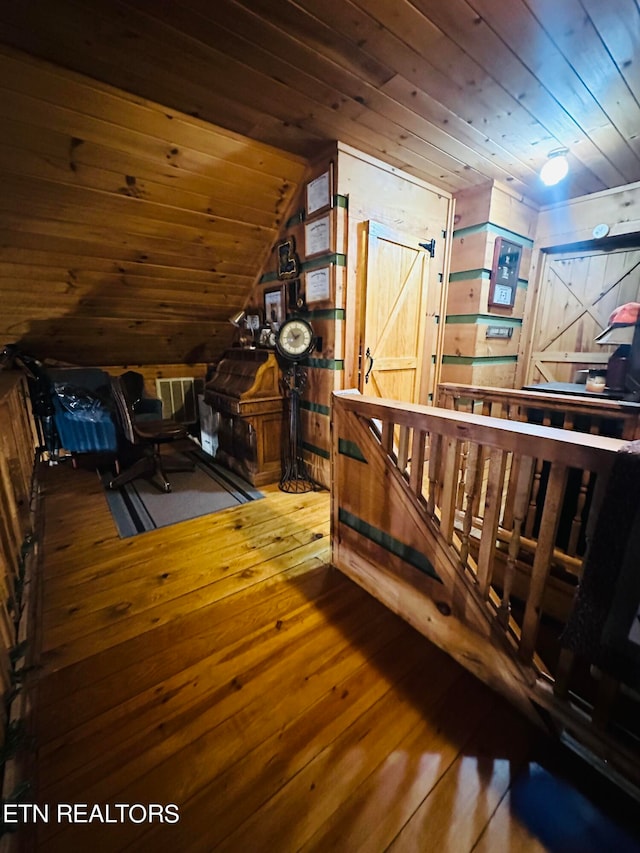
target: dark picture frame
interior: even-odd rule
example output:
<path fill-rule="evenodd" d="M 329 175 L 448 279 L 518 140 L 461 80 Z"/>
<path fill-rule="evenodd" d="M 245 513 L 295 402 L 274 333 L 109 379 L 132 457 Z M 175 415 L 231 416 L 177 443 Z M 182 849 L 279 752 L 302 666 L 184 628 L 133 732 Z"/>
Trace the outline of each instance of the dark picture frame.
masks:
<path fill-rule="evenodd" d="M 304 309 L 305 305 L 305 294 L 301 284 L 301 279 L 296 279 L 288 280 L 286 284 L 287 292 L 287 312 L 292 313 Z"/>
<path fill-rule="evenodd" d="M 280 286 L 275 288 L 269 288 L 264 291 L 264 313 L 265 323 L 274 326 L 279 327 L 284 321 L 286 317 L 286 311 L 284 287 Z"/>
<path fill-rule="evenodd" d="M 523 250 L 523 246 L 503 237 L 498 237 L 495 242 L 493 260 L 490 278 L 490 286 L 488 298 L 488 305 L 502 307 L 513 307 L 515 302 L 516 290 Z"/>
<path fill-rule="evenodd" d="M 277 277 L 281 280 L 286 280 L 298 277 L 299 273 L 299 262 L 297 257 L 295 239 L 290 237 L 278 243 L 276 247 L 277 259 Z"/>

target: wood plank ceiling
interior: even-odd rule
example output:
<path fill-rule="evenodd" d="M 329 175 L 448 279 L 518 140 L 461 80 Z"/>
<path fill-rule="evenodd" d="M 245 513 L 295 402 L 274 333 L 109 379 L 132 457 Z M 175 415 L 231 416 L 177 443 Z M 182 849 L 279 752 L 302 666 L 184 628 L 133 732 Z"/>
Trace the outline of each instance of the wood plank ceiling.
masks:
<path fill-rule="evenodd" d="M 640 14 L 635 0 L 440 0 L 210 0 L 183 0 L 179 3 L 159 3 L 154 0 L 53 0 L 15 4 L 5 0 L 1 15 L 6 42 L 95 78 L 262 141 L 307 156 L 319 139 L 341 139 L 453 191 L 494 178 L 506 180 L 535 199 L 546 200 L 537 180 L 538 169 L 552 148 L 569 147 L 573 169 L 571 195 L 640 180 Z"/>
<path fill-rule="evenodd" d="M 42 358 L 81 364 L 121 365 L 202 363 L 214 358 L 229 342 L 233 329 L 226 320 L 242 306 L 279 232 L 279 228 L 306 168 L 305 160 L 153 103 L 128 96 L 103 84 L 31 59 L 26 54 L 0 48 L 0 113 L 3 129 L 0 149 L 0 295 L 0 343 L 17 342 L 23 350 Z"/>
<path fill-rule="evenodd" d="M 153 0 L 33 0 L 23 4 L 0 0 L 0 38 L 5 44 L 138 96 L 308 159 L 327 140 L 339 139 L 452 192 L 497 178 L 542 205 L 561 196 L 571 197 L 640 180 L 640 13 L 637 0 L 430 0 L 184 0 L 176 4 Z M 557 191 L 544 190 L 536 174 L 550 151 L 568 148 L 572 177 Z M 289 183 L 300 179 L 299 168 L 292 163 Z M 247 215 L 244 225 L 257 223 Z"/>

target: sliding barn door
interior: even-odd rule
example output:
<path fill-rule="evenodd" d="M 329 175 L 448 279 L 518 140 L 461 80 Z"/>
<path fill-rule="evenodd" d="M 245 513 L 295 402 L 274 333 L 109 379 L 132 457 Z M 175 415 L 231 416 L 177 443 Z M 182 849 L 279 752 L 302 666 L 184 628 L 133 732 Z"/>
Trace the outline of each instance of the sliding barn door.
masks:
<path fill-rule="evenodd" d="M 360 345 L 361 358 L 360 389 L 364 394 L 409 402 L 423 402 L 425 396 L 425 374 L 431 366 L 431 346 L 425 347 L 425 341 L 429 255 L 419 244 L 420 239 L 397 235 L 380 225 L 368 221 L 366 228 L 366 259 L 363 292 L 364 306 Z"/>
<path fill-rule="evenodd" d="M 640 290 L 640 248 L 622 248 L 605 251 L 600 248 L 547 255 L 542 275 L 534 326 L 527 382 L 572 381 L 576 369 L 599 365 L 604 367 L 614 348 L 595 344 L 594 339 L 607 325 L 608 318 L 613 308 L 630 301 L 638 301 Z"/>

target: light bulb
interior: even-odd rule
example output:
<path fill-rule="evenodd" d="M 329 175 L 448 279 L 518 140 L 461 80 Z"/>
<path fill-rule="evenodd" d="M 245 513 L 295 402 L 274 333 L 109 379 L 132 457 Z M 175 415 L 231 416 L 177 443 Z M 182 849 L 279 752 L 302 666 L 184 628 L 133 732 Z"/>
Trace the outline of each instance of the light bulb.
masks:
<path fill-rule="evenodd" d="M 570 168 L 564 152 L 557 152 L 549 155 L 549 159 L 545 162 L 540 171 L 540 177 L 543 183 L 547 186 L 554 186 L 566 177 Z"/>

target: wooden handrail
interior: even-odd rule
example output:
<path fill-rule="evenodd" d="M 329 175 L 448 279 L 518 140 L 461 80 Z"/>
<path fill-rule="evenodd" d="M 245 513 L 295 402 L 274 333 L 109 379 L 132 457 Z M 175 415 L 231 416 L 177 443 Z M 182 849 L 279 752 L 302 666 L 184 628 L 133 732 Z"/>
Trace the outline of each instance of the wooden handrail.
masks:
<path fill-rule="evenodd" d="M 541 414 L 543 424 L 551 425 L 551 421 L 565 429 L 574 429 L 600 433 L 603 429 L 613 435 L 630 441 L 640 438 L 640 407 L 635 403 L 604 398 L 572 395 L 554 393 L 452 383 L 440 383 L 435 399 L 438 407 L 459 411 L 476 412 L 507 419 L 530 421 L 532 411 Z"/>
<path fill-rule="evenodd" d="M 549 460 L 564 460 L 567 464 L 580 466 L 583 461 L 605 467 L 610 463 L 610 454 L 617 451 L 625 442 L 606 436 L 574 433 L 563 429 L 463 412 L 444 410 L 438 407 L 365 397 L 353 391 L 334 392 L 334 399 L 339 399 L 342 407 L 347 411 L 362 412 L 366 409 L 366 417 L 388 424 L 432 432 L 459 440 L 473 436 L 475 440 L 485 446 L 511 451 L 516 450 L 524 454 L 532 454 L 542 445 L 545 450 L 545 458 Z"/>
<path fill-rule="evenodd" d="M 627 747 L 617 742 L 603 725 L 616 708 L 597 699 L 603 692 L 587 668 L 588 687 L 577 697 L 564 655 L 558 695 L 549 690 L 556 678 L 557 654 L 547 655 L 548 639 L 542 626 L 545 615 L 555 620 L 553 644 L 567 621 L 589 538 L 616 454 L 625 442 L 619 439 L 447 409 L 363 397 L 355 391 L 334 393 L 332 411 L 332 558 L 335 565 L 535 719 L 534 706 L 544 707 L 564 730 L 571 719 L 571 736 L 581 738 L 592 750 L 594 742 L 602 744 L 602 755 L 628 769 L 632 764 Z"/>
<path fill-rule="evenodd" d="M 18 643 L 21 611 L 21 591 L 23 583 L 25 542 L 32 530 L 31 491 L 35 452 L 33 426 L 28 410 L 26 382 L 22 373 L 15 371 L 1 371 L 0 376 L 0 612 L 0 689 L 3 695 L 0 704 L 0 740 L 4 735 L 8 699 L 13 689 L 11 676 L 12 664 L 10 654 Z"/>

